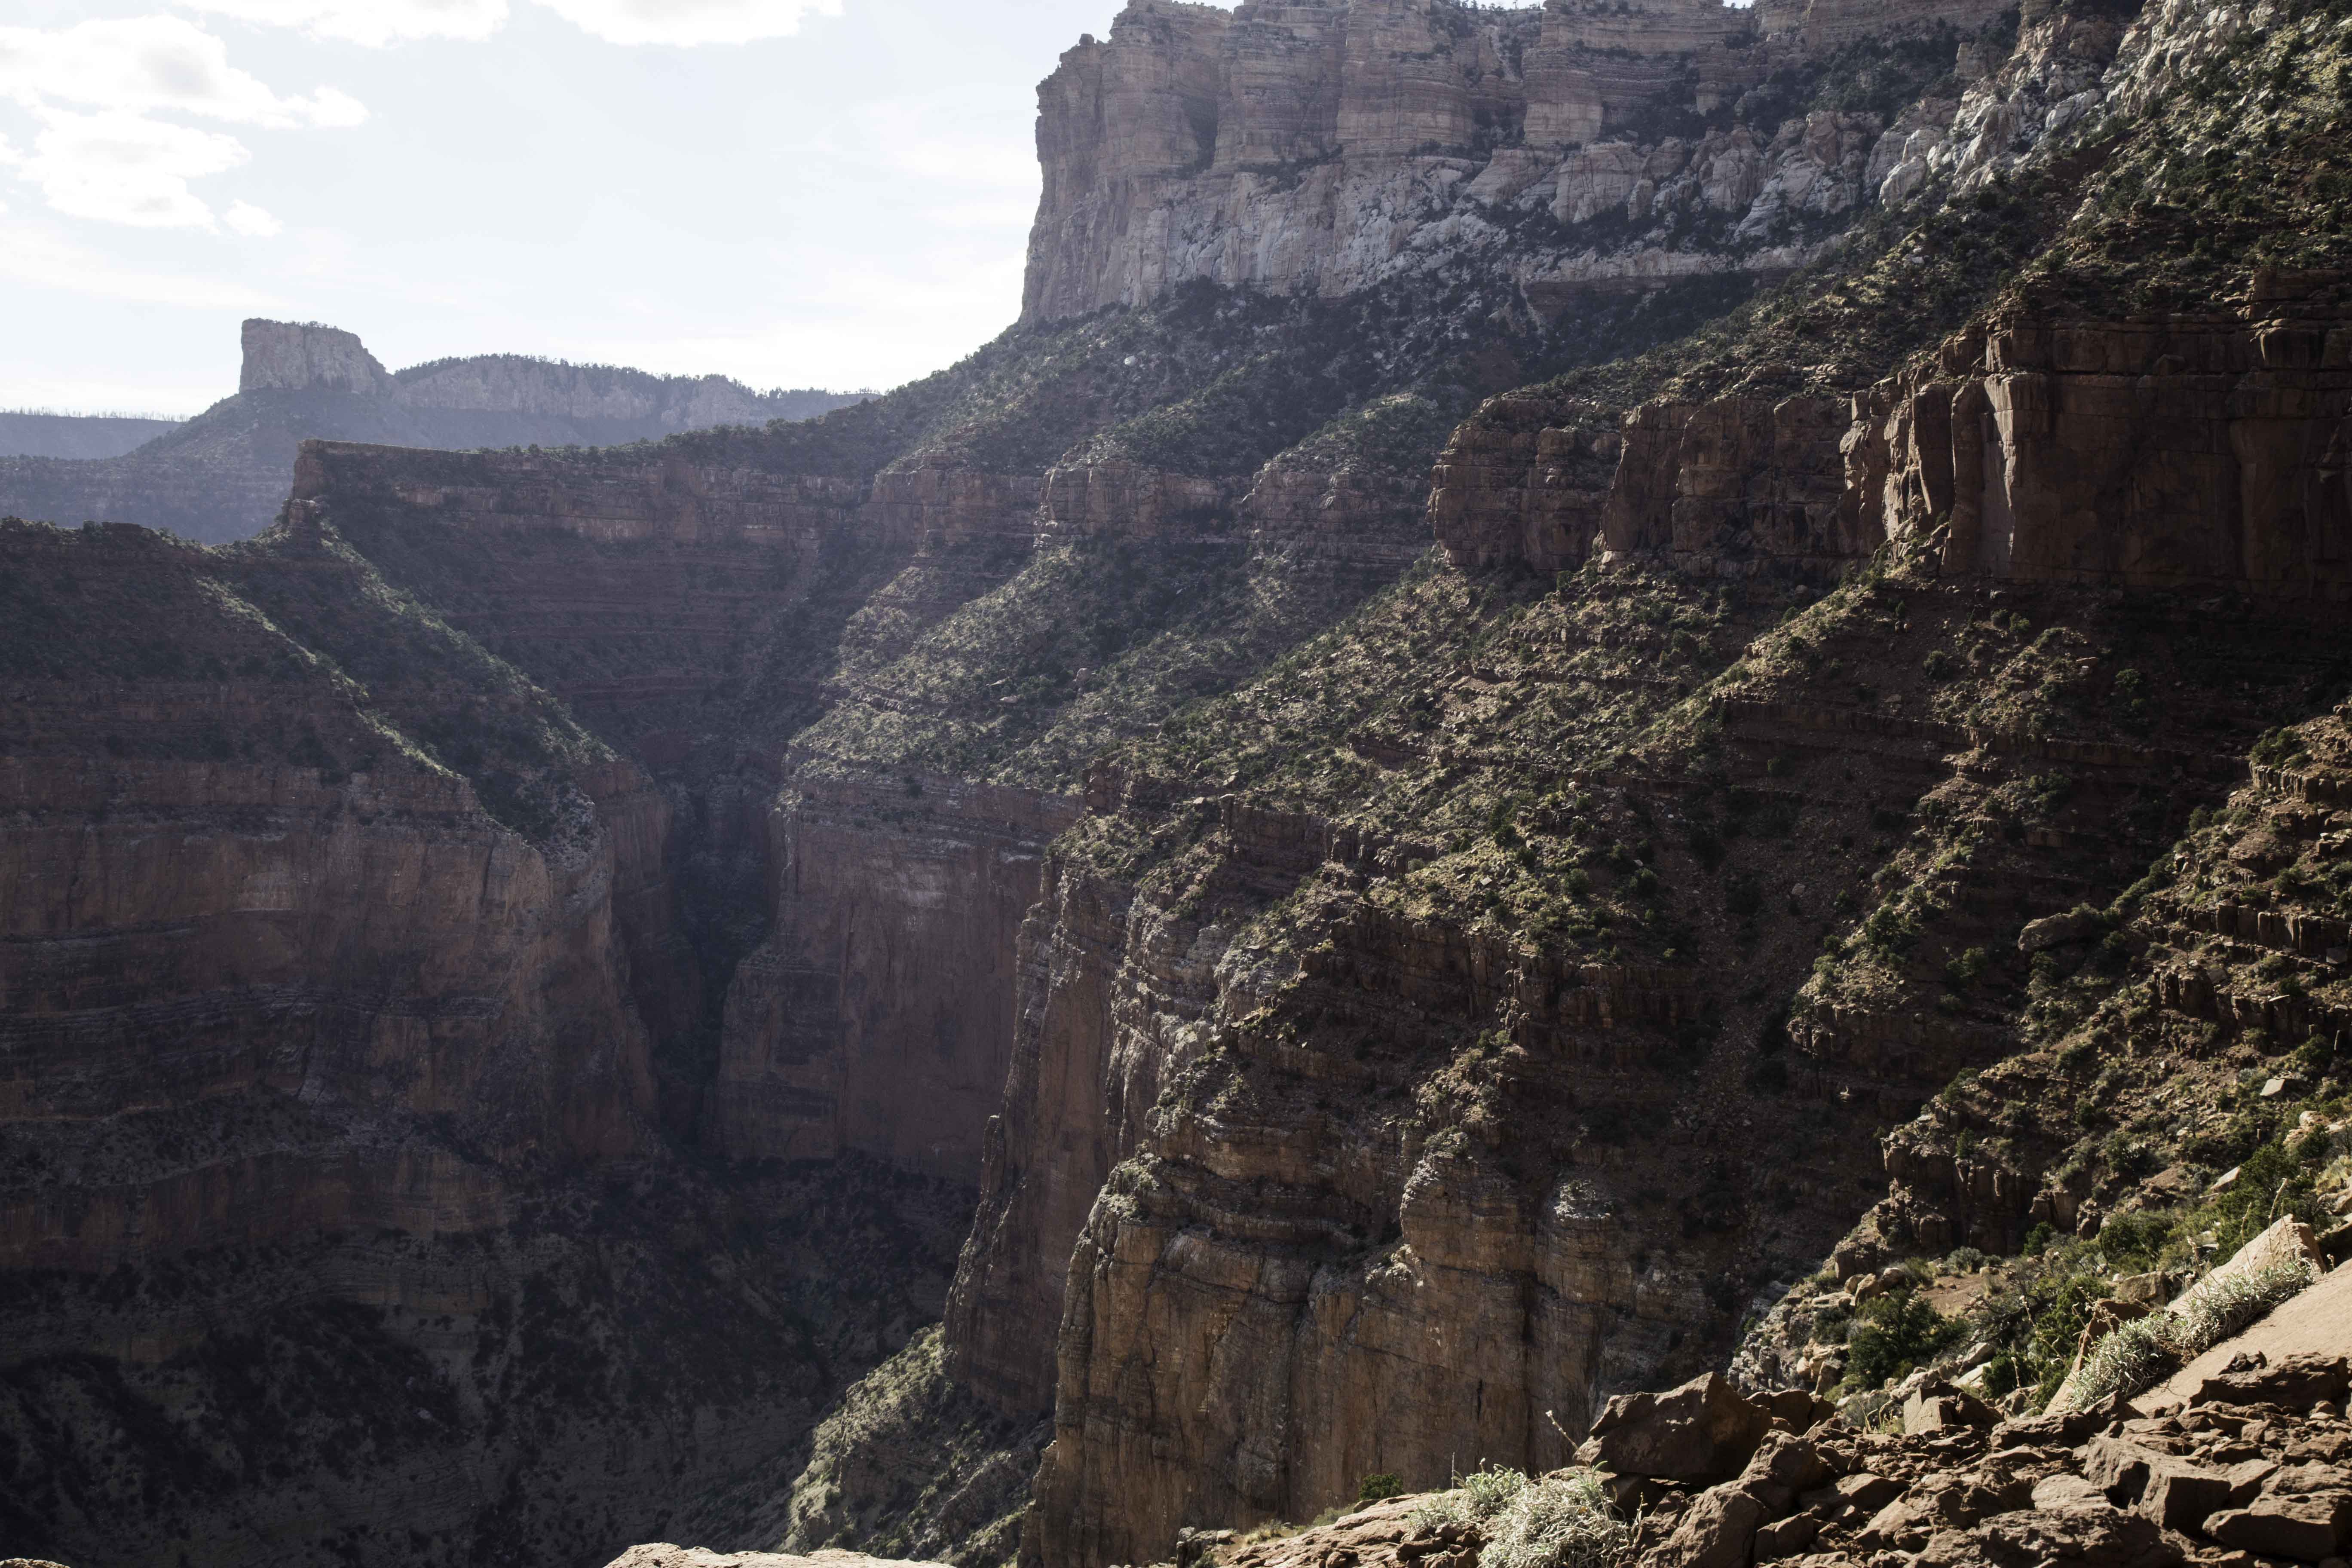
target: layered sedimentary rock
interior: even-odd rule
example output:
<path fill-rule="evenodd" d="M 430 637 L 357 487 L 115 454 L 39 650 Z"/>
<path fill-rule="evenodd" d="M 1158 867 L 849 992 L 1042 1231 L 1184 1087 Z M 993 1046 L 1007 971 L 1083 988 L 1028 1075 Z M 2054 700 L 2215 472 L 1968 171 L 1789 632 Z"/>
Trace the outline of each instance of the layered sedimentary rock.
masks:
<path fill-rule="evenodd" d="M 360 1563 L 581 1562 L 659 1531 L 725 1479 L 790 1451 L 836 1389 L 937 1313 L 966 1199 L 955 1189 L 856 1162 L 719 1187 L 672 1158 L 656 1131 L 651 1028 L 677 1030 L 671 807 L 639 768 L 590 742 L 549 699 L 384 584 L 320 516 L 297 507 L 300 523 L 238 552 L 205 552 L 131 528 L 0 529 L 0 1265 L 9 1282 L 8 1335 L 0 1362 L 0 1530 L 68 1562 L 223 1564 L 247 1560 L 252 1542 Z M 743 1527 L 717 1504 L 710 1529 Z"/>
<path fill-rule="evenodd" d="M 1806 254 L 1806 226 L 1839 219 L 1876 191 L 1863 180 L 1883 127 L 1874 114 L 1820 112 L 1785 124 L 1731 124 L 1730 105 L 1779 66 L 1798 65 L 1861 37 L 1979 26 L 1995 8 L 1966 0 L 1885 13 L 1844 5 L 1738 9 L 1704 0 L 1628 6 L 1570 4 L 1497 13 L 1422 0 L 1244 5 L 1234 13 L 1153 0 L 1122 11 L 1105 41 L 1085 40 L 1039 89 L 1038 143 L 1046 182 L 1031 244 L 1024 316 L 1048 321 L 1112 303 L 1142 303 L 1192 279 L 1329 296 L 1464 262 L 1496 268 L 1551 311 L 1580 287 L 1637 287 L 1726 269 L 1783 270 Z M 1633 139 L 1632 128 L 1652 110 L 1682 110 L 1714 122 L 1700 138 Z M 1554 233 L 1528 234 L 1529 214 L 1552 217 Z"/>
<path fill-rule="evenodd" d="M 729 1154 L 806 1159 L 857 1148 L 907 1168 L 973 1181 L 981 1174 L 982 1132 L 1003 1090 L 1012 1042 L 1003 1024 L 1013 1012 L 1013 934 L 1036 896 L 1043 847 L 1076 816 L 1075 803 L 1031 792 L 910 776 L 903 781 L 804 785 L 777 805 L 772 822 L 777 930 L 737 965 L 727 998 L 720 1054 L 709 1115 L 713 1142 Z"/>
<path fill-rule="evenodd" d="M 1865 505 L 1874 499 L 1887 533 L 1927 527 L 1948 511 L 1948 566 L 2023 581 L 2110 582 L 2145 588 L 2231 587 L 2260 596 L 2340 599 L 2352 592 L 2352 319 L 2303 295 L 2316 279 L 2268 279 L 2244 315 L 2110 323 L 2022 319 L 1948 347 L 1944 358 L 1963 373 L 1874 393 L 1848 458 Z"/>
<path fill-rule="evenodd" d="M 2341 598 L 2352 585 L 2352 498 L 2345 475 L 2352 432 L 2352 324 L 2310 292 L 2326 279 L 2274 279 L 2244 314 L 2118 321 L 2024 318 L 1946 343 L 1937 371 L 1883 384 L 1846 403 L 1817 397 L 1648 405 L 1615 421 L 1585 405 L 1501 399 L 1461 432 L 1435 471 L 1430 512 L 1442 543 L 1463 563 L 1517 558 L 1541 571 L 1576 566 L 1599 551 L 1661 553 L 1688 570 L 1727 574 L 1770 565 L 1825 566 L 1864 558 L 1887 541 L 1940 530 L 1947 569 L 2013 581 L 2109 582 L 2146 588 L 2228 587 L 2263 596 Z"/>
<path fill-rule="evenodd" d="M 513 1173 L 636 1151 L 650 1102 L 646 1036 L 627 992 L 613 893 L 660 879 L 664 806 L 641 775 L 616 761 L 582 774 L 579 803 L 604 816 L 535 846 L 486 815 L 467 779 L 415 762 L 326 681 L 110 682 L 32 674 L 25 652 L 8 679 L 5 869 L 8 1114 L 38 1176 L 13 1196 L 5 1226 L 8 1265 L 92 1269 L 229 1240 L 251 1245 L 357 1224 L 427 1236 L 502 1224 Z M 103 564 L 126 580 L 107 592 L 169 595 L 194 613 L 210 580 L 198 555 L 123 530 L 114 545 L 16 526 L 6 542 L 18 571 L 37 584 Z M 200 1102 L 245 1109 L 184 1158 L 116 1164 L 100 1153 L 128 1124 L 163 1126 Z M 224 665 L 282 658 L 280 638 L 234 618 L 166 629 Z M 262 737 L 303 734 L 321 760 L 363 747 L 371 758 L 349 772 L 256 755 Z M 459 1144 L 418 1133 L 436 1121 L 465 1130 Z M 269 1107 L 304 1106 L 289 1123 Z"/>
<path fill-rule="evenodd" d="M 1307 1515 L 1374 1472 L 1440 1480 L 1466 1457 L 1537 1468 L 1566 1462 L 1597 1390 L 1644 1378 L 1716 1310 L 1708 1281 L 1740 1268 L 1733 1238 L 1670 1247 L 1633 1237 L 1605 1194 L 1643 1180 L 1588 1143 L 1585 1170 L 1534 1192 L 1453 1134 L 1434 1140 L 1388 1106 L 1412 1071 L 1390 1054 L 1516 1001 L 1529 1049 L 1581 1080 L 1577 1104 L 1651 1100 L 1643 1074 L 1655 1035 L 1697 1012 L 1679 976 L 1595 966 L 1558 973 L 1455 928 L 1344 917 L 1305 956 L 1303 975 L 1236 942 L 1234 925 L 1192 918 L 1124 889 L 1063 871 L 1031 924 L 1019 1054 L 948 1321 L 960 1373 L 997 1399 L 1034 1402 L 1050 1378 L 1056 1432 L 1039 1475 L 1030 1545 L 1048 1563 L 1111 1561 L 1155 1551 L 1184 1523 Z M 1223 802 L 1230 877 L 1274 892 L 1342 866 L 1389 875 L 1433 852 Z M 1019 1328 L 1044 1310 L 1059 1322 L 1050 1362 Z M 1106 777 L 1104 806 L 1148 806 L 1150 795 Z M 1547 1105 L 1550 1069 L 1536 1068 L 1519 1092 Z"/>

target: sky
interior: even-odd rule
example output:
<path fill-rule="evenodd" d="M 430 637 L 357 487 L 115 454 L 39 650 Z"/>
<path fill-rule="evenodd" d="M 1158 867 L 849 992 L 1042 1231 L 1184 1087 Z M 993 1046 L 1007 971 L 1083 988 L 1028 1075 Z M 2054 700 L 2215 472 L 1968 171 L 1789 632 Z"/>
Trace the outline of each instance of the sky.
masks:
<path fill-rule="evenodd" d="M 244 317 L 321 321 L 355 331 L 390 369 L 450 355 L 506 352 L 736 378 L 754 386 L 889 387 L 951 363 L 1012 322 L 1039 186 L 1033 137 L 1035 85 L 1083 32 L 1105 33 L 1116 0 L 0 0 L 0 407 L 193 414 L 235 390 Z"/>

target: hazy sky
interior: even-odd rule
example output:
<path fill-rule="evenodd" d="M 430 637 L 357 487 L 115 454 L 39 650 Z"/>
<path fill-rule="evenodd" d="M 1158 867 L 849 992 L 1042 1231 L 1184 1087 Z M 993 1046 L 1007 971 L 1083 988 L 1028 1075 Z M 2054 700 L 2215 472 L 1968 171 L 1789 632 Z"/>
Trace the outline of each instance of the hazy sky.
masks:
<path fill-rule="evenodd" d="M 1112 0 L 0 0 L 0 405 L 193 413 L 236 387 L 238 322 L 248 314 L 323 321 L 355 331 L 391 368 L 450 354 L 506 351 L 737 377 L 756 385 L 887 386 L 952 362 L 1016 315 L 1024 244 L 1036 198 L 1033 88 L 1083 31 L 1106 31 Z"/>

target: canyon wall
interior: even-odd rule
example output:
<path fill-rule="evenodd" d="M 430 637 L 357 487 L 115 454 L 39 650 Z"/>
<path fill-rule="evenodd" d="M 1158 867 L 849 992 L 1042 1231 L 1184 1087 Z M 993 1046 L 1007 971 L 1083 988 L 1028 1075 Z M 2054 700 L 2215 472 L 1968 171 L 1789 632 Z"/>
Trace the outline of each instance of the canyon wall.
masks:
<path fill-rule="evenodd" d="M 31 1178 L 12 1194 L 1 1242 L 8 1266 L 93 1269 L 222 1243 L 259 1244 L 358 1224 L 428 1237 L 503 1225 L 517 1176 L 640 1151 L 651 1106 L 646 1034 L 626 989 L 614 891 L 659 880 L 667 808 L 641 773 L 616 761 L 583 770 L 574 785 L 587 819 L 536 846 L 487 816 L 467 780 L 406 757 L 370 716 L 324 680 L 151 679 L 135 684 L 35 673 L 26 653 L 7 679 L 5 997 L 9 1072 L 0 1094 Z M 167 629 L 226 668 L 283 657 L 280 638 L 205 605 L 206 566 L 198 554 L 126 529 L 91 539 L 13 526 L 5 539 L 14 574 L 35 584 L 102 568 L 116 578 L 84 597 L 165 597 L 195 623 Z M 184 1153 L 125 1158 L 131 1128 L 166 1129 L 205 1104 L 225 1119 L 202 1137 L 157 1133 L 154 1146 Z M 289 734 L 320 758 L 309 767 L 282 760 Z"/>
<path fill-rule="evenodd" d="M 1393 278 L 1471 264 L 1494 267 L 1548 312 L 1585 287 L 1652 288 L 1671 279 L 1727 270 L 1784 271 L 1811 253 L 1822 228 L 1874 197 L 1878 183 L 1864 181 L 1884 127 L 1876 113 L 1818 111 L 1785 123 L 1732 123 L 1729 106 L 1777 70 L 1805 66 L 1857 39 L 1975 30 L 2000 9 L 1987 0 L 1946 0 L 1895 8 L 1822 3 L 1731 8 L 1715 0 L 1655 0 L 1634 7 L 1565 2 L 1521 10 L 1470 9 L 1437 0 L 1244 5 L 1235 11 L 1148 0 L 1122 10 L 1105 40 L 1085 39 L 1039 88 L 1038 145 L 1045 185 L 1031 242 L 1023 314 L 1039 321 L 1152 300 L 1190 279 L 1338 296 Z M 1654 110 L 1706 128 L 1664 137 L 1647 127 Z"/>
<path fill-rule="evenodd" d="M 2352 321 L 2314 294 L 2326 279 L 2275 279 L 2244 313 L 2112 321 L 2025 317 L 1943 344 L 1936 368 L 1849 398 L 1736 398 L 1646 405 L 1615 421 L 1590 406 L 1521 396 L 1498 400 L 1462 430 L 1435 471 L 1429 511 L 1441 543 L 1462 564 L 1518 560 L 1541 572 L 1571 569 L 1601 552 L 1661 554 L 1686 571 L 1722 576 L 1790 566 L 1818 571 L 1864 559 L 1887 542 L 1936 532 L 1948 570 L 2018 582 L 2109 583 L 2146 589 L 2229 589 L 2265 597 L 2340 599 L 2352 590 L 2352 500 L 2345 468 L 2352 429 Z"/>
<path fill-rule="evenodd" d="M 131 527 L 0 526 L 0 1260 L 9 1300 L 0 1383 L 0 1528 L 12 1546 L 69 1561 L 227 1568 L 265 1541 L 289 1559 L 383 1564 L 596 1561 L 687 1516 L 720 1533 L 747 1528 L 722 1495 L 734 1477 L 779 1463 L 842 1385 L 938 1315 L 968 1192 L 856 1161 L 716 1184 L 659 1136 L 656 1055 L 680 1022 L 672 805 L 641 768 L 598 747 L 547 697 L 382 581 L 306 501 L 260 545 L 208 552 Z"/>
<path fill-rule="evenodd" d="M 728 994 L 709 1131 L 716 1147 L 732 1155 L 811 1159 L 858 1148 L 906 1169 L 977 1181 L 982 1170 L 982 1134 L 1006 1079 L 1014 1004 L 1013 934 L 1037 894 L 1043 847 L 1076 816 L 1074 803 L 1033 792 L 908 775 L 904 781 L 807 783 L 772 809 L 775 931 L 737 966 Z"/>

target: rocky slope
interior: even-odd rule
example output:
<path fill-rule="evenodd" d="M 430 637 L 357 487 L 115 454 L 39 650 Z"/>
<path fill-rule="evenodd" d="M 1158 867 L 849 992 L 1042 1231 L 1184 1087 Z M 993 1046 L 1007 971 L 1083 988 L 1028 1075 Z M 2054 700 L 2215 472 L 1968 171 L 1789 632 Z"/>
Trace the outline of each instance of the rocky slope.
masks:
<path fill-rule="evenodd" d="M 2145 1412 L 2116 1400 L 2101 1409 L 2008 1421 L 1962 1389 L 1930 1381 L 1910 1394 L 1891 1427 L 1860 1430 L 1799 1394 L 1749 1403 L 1712 1374 L 1666 1393 L 1612 1401 L 1580 1457 L 1591 1467 L 1529 1479 L 1514 1471 L 1480 1471 L 1454 1491 L 1384 1501 L 1306 1532 L 1236 1539 L 1234 1531 L 1188 1533 L 1183 1561 L 1255 1568 L 1346 1561 L 1378 1563 L 1559 1559 L 1691 1565 L 1773 1562 L 2005 1564 L 2058 1561 L 2105 1564 L 2327 1560 L 2347 1543 L 2352 1514 L 2352 1437 L 2342 1417 L 2346 1359 L 2336 1352 L 2268 1359 L 2247 1352 L 2179 1398 Z"/>
<path fill-rule="evenodd" d="M 0 456 L 0 513 L 75 521 L 94 518 L 167 530 L 201 542 L 234 540 L 257 532 L 273 520 L 287 494 L 299 442 L 320 437 L 444 448 L 596 445 L 637 441 L 712 426 L 810 418 L 863 395 L 804 390 L 759 394 L 722 377 L 661 376 L 608 366 L 579 366 L 508 354 L 447 359 L 387 373 L 353 334 L 329 327 L 255 320 L 244 322 L 239 391 L 190 421 L 157 425 L 145 438 L 102 451 L 57 448 L 58 437 L 11 448 L 0 422 L 0 453 L 21 448 L 21 459 Z"/>

